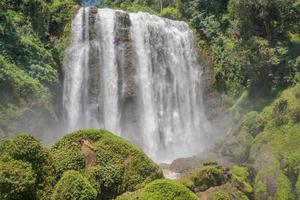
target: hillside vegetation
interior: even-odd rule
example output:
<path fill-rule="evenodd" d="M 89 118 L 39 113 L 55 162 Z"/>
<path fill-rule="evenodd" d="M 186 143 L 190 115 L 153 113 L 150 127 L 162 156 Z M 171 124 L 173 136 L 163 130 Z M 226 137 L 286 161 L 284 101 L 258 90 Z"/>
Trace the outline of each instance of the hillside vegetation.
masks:
<path fill-rule="evenodd" d="M 50 1 L 44 0 L 27 0 L 23 1 L 7 0 L 1 0 L 0 3 L 0 103 L 0 134 L 4 135 L 13 134 L 23 131 L 28 131 L 34 134 L 43 131 L 46 138 L 50 133 L 50 128 L 56 127 L 58 123 L 58 117 L 55 108 L 60 100 L 58 99 L 61 88 L 62 68 L 61 63 L 63 56 L 63 52 L 68 43 L 68 37 L 70 30 L 71 21 L 78 8 L 77 2 L 72 0 L 63 1 L 61 0 Z"/>

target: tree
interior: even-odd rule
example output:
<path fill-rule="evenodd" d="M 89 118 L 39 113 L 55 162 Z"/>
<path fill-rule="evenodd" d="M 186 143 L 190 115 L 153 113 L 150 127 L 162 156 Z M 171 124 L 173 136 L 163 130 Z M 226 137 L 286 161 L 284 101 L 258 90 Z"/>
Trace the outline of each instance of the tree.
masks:
<path fill-rule="evenodd" d="M 35 189 L 36 175 L 32 169 L 30 164 L 25 162 L 13 160 L 9 158 L 3 158 L 0 162 L 0 199 L 5 200 L 15 200 L 22 199 L 26 200 L 35 199 Z"/>

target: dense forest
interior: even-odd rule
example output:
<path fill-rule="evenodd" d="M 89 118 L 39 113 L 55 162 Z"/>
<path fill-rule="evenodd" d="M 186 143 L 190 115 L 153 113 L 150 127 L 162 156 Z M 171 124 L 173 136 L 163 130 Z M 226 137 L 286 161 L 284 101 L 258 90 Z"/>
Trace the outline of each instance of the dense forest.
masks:
<path fill-rule="evenodd" d="M 176 181 L 164 179 L 160 168 L 137 147 L 106 131 L 89 129 L 72 133 L 59 140 L 50 148 L 46 147 L 34 137 L 50 143 L 56 138 L 55 132 L 61 132 L 61 107 L 64 53 L 70 41 L 71 22 L 81 5 L 85 3 L 80 0 L 0 0 L 0 199 L 8 200 L 27 199 L 78 199 L 91 200 L 95 199 L 146 200 L 181 200 L 198 199 L 227 200 L 234 199 L 253 200 L 295 200 L 300 199 L 300 0 L 104 0 L 94 6 L 120 9 L 130 12 L 142 11 L 174 20 L 184 21 L 189 24 L 197 38 L 199 58 L 203 60 L 207 84 L 205 102 L 212 110 L 211 119 L 215 123 L 222 123 L 221 127 L 230 126 L 229 131 L 224 138 L 220 138 L 208 151 L 230 162 L 231 166 L 224 166 L 213 161 L 202 162 L 202 166 L 187 173 Z M 26 132 L 30 134 L 22 134 L 15 137 L 19 132 Z"/>

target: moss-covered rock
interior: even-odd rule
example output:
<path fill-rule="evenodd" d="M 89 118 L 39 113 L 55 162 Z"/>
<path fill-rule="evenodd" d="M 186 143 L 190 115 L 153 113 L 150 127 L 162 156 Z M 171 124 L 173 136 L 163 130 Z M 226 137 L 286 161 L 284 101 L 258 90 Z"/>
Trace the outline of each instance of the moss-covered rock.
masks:
<path fill-rule="evenodd" d="M 227 183 L 220 186 L 213 187 L 209 189 L 204 192 L 200 192 L 199 195 L 200 199 L 203 200 L 249 200 L 249 199 L 246 195 L 231 184 L 229 183 Z"/>
<path fill-rule="evenodd" d="M 252 196 L 254 190 L 253 189 L 250 179 L 251 178 L 250 176 L 252 175 L 250 169 L 244 166 L 233 165 L 231 169 L 232 177 L 232 185 L 233 185 L 241 191 L 248 195 L 248 196 Z"/>
<path fill-rule="evenodd" d="M 229 157 L 231 160 L 237 163 L 242 163 L 246 161 L 248 159 L 250 150 L 254 137 L 263 130 L 264 126 L 262 121 L 258 115 L 258 113 L 254 111 L 253 111 L 246 114 L 241 121 L 240 125 L 235 129 L 232 132 L 229 137 L 227 137 L 225 142 L 222 145 L 221 151 L 222 155 Z"/>
<path fill-rule="evenodd" d="M 66 171 L 63 176 L 56 185 L 52 195 L 52 200 L 95 200 L 97 196 L 97 192 L 92 186 L 86 178 L 82 176 L 79 172 L 75 171 Z"/>
<path fill-rule="evenodd" d="M 147 185 L 141 195 L 141 200 L 194 200 L 198 199 L 195 194 L 194 194 L 181 184 L 175 181 L 167 180 L 157 180 Z"/>
<path fill-rule="evenodd" d="M 211 187 L 218 186 L 223 184 L 229 179 L 231 175 L 229 174 L 227 170 L 223 169 L 221 166 L 214 162 L 210 162 L 208 163 L 204 163 L 203 167 L 193 171 L 190 175 L 185 176 L 180 179 L 181 183 L 182 183 L 193 191 L 197 192 L 201 191 L 205 191 Z"/>
<path fill-rule="evenodd" d="M 198 199 L 196 195 L 183 185 L 176 181 L 168 180 L 156 180 L 149 184 L 143 189 L 134 193 L 126 194 L 121 196 L 116 199 L 118 200 L 196 200 Z"/>
<path fill-rule="evenodd" d="M 255 199 L 266 199 L 270 197 L 273 199 L 296 199 L 296 194 L 293 190 L 299 171 L 300 164 L 299 160 L 300 152 L 300 139 L 299 135 L 300 125 L 297 121 L 297 114 L 300 107 L 300 85 L 293 86 L 294 87 L 284 91 L 280 97 L 273 102 L 270 106 L 266 107 L 258 117 L 263 124 L 264 128 L 255 138 L 251 146 L 249 161 L 253 166 L 257 174 L 255 180 Z"/>
<path fill-rule="evenodd" d="M 241 130 L 239 134 L 240 135 L 232 135 L 223 145 L 221 151 L 222 151 L 222 155 L 227 157 L 234 162 L 238 163 L 242 163 L 244 162 L 248 159 L 249 153 L 253 139 L 253 138 L 250 133 L 244 130 Z"/>
<path fill-rule="evenodd" d="M 162 173 L 158 165 L 157 165 L 152 161 L 137 147 L 131 144 L 122 138 L 118 137 L 107 131 L 103 130 L 86 129 L 69 134 L 64 137 L 53 146 L 52 153 L 57 171 L 60 177 L 64 171 L 73 170 L 81 171 L 90 181 L 101 195 L 101 199 L 110 199 L 117 195 L 127 191 L 133 191 L 141 188 L 146 184 L 154 180 L 162 177 Z M 86 165 L 86 160 L 90 156 L 85 154 L 83 146 L 85 144 L 96 157 L 93 166 Z"/>

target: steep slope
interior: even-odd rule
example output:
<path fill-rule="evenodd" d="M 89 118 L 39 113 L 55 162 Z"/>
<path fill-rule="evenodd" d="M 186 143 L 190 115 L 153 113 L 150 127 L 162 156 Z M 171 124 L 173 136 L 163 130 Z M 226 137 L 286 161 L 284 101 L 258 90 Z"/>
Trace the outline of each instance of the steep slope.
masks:
<path fill-rule="evenodd" d="M 43 132 L 43 134 L 38 136 L 48 140 L 52 137 L 53 129 L 57 128 L 59 112 L 55 112 L 59 106 L 59 100 L 61 72 L 61 57 L 68 39 L 69 32 L 68 25 L 73 17 L 73 13 L 77 11 L 77 4 L 71 0 L 67 1 L 54 0 L 56 1 L 37 0 L 19 1 L 4 0 L 0 2 L 0 103 L 0 133 L 6 135 L 13 135 L 22 131 L 29 131 L 35 134 Z"/>

